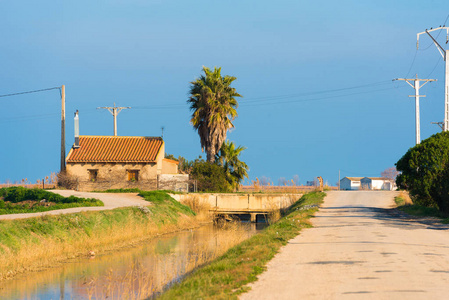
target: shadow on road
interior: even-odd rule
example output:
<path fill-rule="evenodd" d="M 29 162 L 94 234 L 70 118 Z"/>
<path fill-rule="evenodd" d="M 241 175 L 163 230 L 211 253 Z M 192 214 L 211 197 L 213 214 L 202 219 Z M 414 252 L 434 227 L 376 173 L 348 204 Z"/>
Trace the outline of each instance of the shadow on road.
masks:
<path fill-rule="evenodd" d="M 442 224 L 440 219 L 432 217 L 422 217 L 409 215 L 395 208 L 384 208 L 360 206 L 345 206 L 343 207 L 323 207 L 319 209 L 322 214 L 314 217 L 318 218 L 362 218 L 382 220 L 386 226 L 399 227 L 410 230 L 417 229 L 446 230 L 449 230 L 449 224 Z M 349 224 L 341 226 L 355 226 Z M 360 227 L 360 222 L 356 225 Z"/>

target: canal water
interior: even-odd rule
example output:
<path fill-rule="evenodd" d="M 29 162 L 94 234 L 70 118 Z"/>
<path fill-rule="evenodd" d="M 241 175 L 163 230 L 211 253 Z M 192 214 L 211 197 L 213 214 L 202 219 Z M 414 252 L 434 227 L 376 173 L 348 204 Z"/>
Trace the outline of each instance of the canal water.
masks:
<path fill-rule="evenodd" d="M 198 229 L 170 234 L 155 238 L 137 247 L 122 249 L 116 252 L 94 257 L 74 260 L 57 267 L 16 277 L 15 279 L 0 283 L 0 299 L 136 299 L 149 298 L 156 295 L 182 279 L 189 272 L 221 255 L 228 249 L 255 234 L 268 225 L 265 224 L 237 223 L 220 229 L 210 224 Z"/>

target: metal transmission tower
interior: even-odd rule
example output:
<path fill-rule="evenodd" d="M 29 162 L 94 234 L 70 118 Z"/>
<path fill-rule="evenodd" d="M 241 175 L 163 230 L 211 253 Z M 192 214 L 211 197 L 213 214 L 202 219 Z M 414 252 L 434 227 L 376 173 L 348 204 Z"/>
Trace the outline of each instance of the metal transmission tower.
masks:
<path fill-rule="evenodd" d="M 430 33 L 437 30 L 447 30 L 446 45 L 449 40 L 449 27 L 444 27 L 440 26 L 440 27 L 433 29 L 427 30 L 427 29 L 423 32 L 417 34 L 417 49 L 419 49 L 419 36 L 422 34 L 426 34 L 430 36 L 438 50 L 442 56 L 445 62 L 445 105 L 444 107 L 445 109 L 443 127 L 443 131 L 449 131 L 449 60 L 448 53 L 449 55 L 449 50 L 445 50 L 436 40 Z"/>
<path fill-rule="evenodd" d="M 116 107 L 114 102 L 114 106 L 112 107 L 99 107 L 96 109 L 105 109 L 109 110 L 109 112 L 113 115 L 114 131 L 114 136 L 117 136 L 117 116 L 121 110 L 125 109 L 129 109 L 132 107 Z"/>
<path fill-rule="evenodd" d="M 419 93 L 419 89 L 427 83 L 431 81 L 436 81 L 436 79 L 418 79 L 418 78 L 417 74 L 415 79 L 411 79 L 399 78 L 393 80 L 399 80 L 406 81 L 411 87 L 415 89 L 415 95 L 411 95 L 408 97 L 415 97 L 415 126 L 416 144 L 420 144 L 421 139 L 420 138 L 420 119 L 419 102 L 419 98 L 421 97 L 425 97 L 425 95 L 420 95 Z M 424 83 L 420 85 L 420 81 L 423 81 Z M 415 82 L 412 85 L 411 81 Z"/>

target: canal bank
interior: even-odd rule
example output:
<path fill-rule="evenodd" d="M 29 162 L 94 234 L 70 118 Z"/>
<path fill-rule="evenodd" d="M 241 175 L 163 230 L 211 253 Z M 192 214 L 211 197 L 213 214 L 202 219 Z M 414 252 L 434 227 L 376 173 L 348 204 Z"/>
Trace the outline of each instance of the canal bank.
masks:
<path fill-rule="evenodd" d="M 261 273 L 265 265 L 283 245 L 303 228 L 309 226 L 307 221 L 317 209 L 317 204 L 322 201 L 324 193 L 312 193 L 305 196 L 295 203 L 278 223 L 270 226 L 261 233 L 246 240 L 252 233 L 231 227 L 205 236 L 198 233 L 208 228 L 181 232 L 174 238 L 163 233 L 194 227 L 201 224 L 198 217 L 188 208 L 163 193 L 152 196 L 152 204 L 147 210 L 143 208 L 131 208 L 89 213 L 65 215 L 55 218 L 20 220 L 22 222 L 31 222 L 26 225 L 22 224 L 20 228 L 26 227 L 33 237 L 20 236 L 19 232 L 14 232 L 24 244 L 21 251 L 29 255 L 37 252 L 44 253 L 34 270 L 29 265 L 20 273 L 9 274 L 15 279 L 3 281 L 0 290 L 0 298 L 22 297 L 20 295 L 40 295 L 52 298 L 56 295 L 69 298 L 100 298 L 121 299 L 124 294 L 129 298 L 145 298 L 148 291 L 152 293 L 169 288 L 175 282 L 175 286 L 160 296 L 164 298 L 208 298 L 218 296 L 218 298 L 234 298 L 245 289 L 245 284 L 256 279 L 257 274 Z M 146 263 L 147 259 L 140 259 L 141 255 L 133 251 L 144 245 L 144 253 L 156 253 L 155 260 L 160 264 Z M 16 255 L 9 257 L 18 266 L 25 261 Z M 4 235 L 0 239 L 1 244 L 1 258 L 5 258 Z M 76 272 L 67 271 L 66 266 L 75 266 Z M 0 264 L 3 273 L 7 261 L 3 260 Z M 31 273 L 26 271 L 45 269 L 47 271 Z M 98 270 L 106 270 L 106 276 L 100 276 Z M 37 241 L 30 242 L 35 235 L 39 237 Z M 209 264 L 210 260 L 218 256 L 220 257 Z M 36 292 L 20 292 L 31 289 Z M 258 224 L 243 224 L 251 227 Z M 58 257 L 58 251 L 65 254 Z M 190 240 L 192 247 L 186 246 Z M 178 282 L 187 274 L 185 280 Z M 0 226 L 4 226 L 5 222 L 0 222 Z M 134 239 L 128 234 L 135 234 Z"/>
<path fill-rule="evenodd" d="M 237 299 L 237 296 L 250 289 L 247 284 L 257 280 L 257 276 L 263 272 L 266 268 L 266 264 L 272 259 L 282 246 L 286 245 L 288 241 L 298 235 L 302 229 L 311 227 L 309 220 L 315 213 L 322 202 L 326 194 L 321 192 L 312 192 L 305 195 L 291 206 L 282 218 L 274 224 L 269 226 L 262 232 L 229 249 L 226 253 L 209 264 L 196 270 L 181 282 L 176 284 L 166 292 L 160 296 L 160 299 Z"/>
<path fill-rule="evenodd" d="M 210 224 L 196 229 L 177 232 L 156 237 L 136 245 L 100 255 L 90 259 L 82 257 L 70 260 L 60 266 L 33 273 L 22 274 L 11 280 L 5 281 L 0 285 L 0 300 L 7 299 L 146 299 L 154 297 L 197 267 L 206 264 L 215 258 L 223 254 L 226 250 L 259 232 L 266 224 L 235 223 L 225 228 L 218 228 Z"/>
<path fill-rule="evenodd" d="M 165 193 L 157 192 L 142 192 L 142 197 L 152 205 L 145 207 L 137 207 L 121 208 L 105 211 L 94 211 L 17 220 L 6 220 L 0 221 L 0 280 L 10 279 L 21 273 L 36 271 L 55 266 L 77 257 L 92 257 L 106 252 L 113 251 L 137 244 L 156 236 L 187 229 L 198 227 L 206 222 L 210 222 L 205 215 L 195 213 L 188 207 L 179 203 Z"/>

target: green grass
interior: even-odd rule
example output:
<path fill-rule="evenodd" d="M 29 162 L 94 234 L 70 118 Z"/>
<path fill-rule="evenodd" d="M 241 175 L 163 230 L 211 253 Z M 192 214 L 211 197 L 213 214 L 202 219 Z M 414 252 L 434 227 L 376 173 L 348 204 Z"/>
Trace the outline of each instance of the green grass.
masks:
<path fill-rule="evenodd" d="M 247 290 L 247 284 L 256 280 L 258 275 L 265 270 L 267 262 L 271 260 L 283 245 L 286 245 L 288 241 L 298 235 L 301 229 L 311 227 L 307 221 L 317 210 L 318 208 L 302 209 L 305 205 L 320 204 L 326 193 L 314 192 L 304 195 L 289 209 L 285 216 L 276 223 L 268 227 L 262 232 L 254 236 L 240 244 L 228 250 L 225 254 L 204 267 L 198 269 L 180 283 L 175 284 L 172 288 L 160 296 L 161 299 L 237 299 L 237 296 Z"/>
<path fill-rule="evenodd" d="M 102 191 L 95 191 L 93 192 L 104 193 L 138 193 L 143 192 L 143 191 L 137 188 L 131 188 L 125 189 L 122 188 L 118 189 L 110 189 Z M 171 194 L 184 194 L 184 192 L 175 191 L 167 190 L 158 190 L 159 192 L 163 192 Z"/>
<path fill-rule="evenodd" d="M 40 244 L 40 237 L 51 237 L 60 241 L 68 241 L 79 238 L 83 236 L 90 236 L 92 232 L 105 229 L 117 224 L 125 224 L 132 219 L 133 221 L 144 222 L 147 217 L 142 211 L 137 208 L 123 208 L 119 209 L 96 212 L 88 212 L 69 214 L 63 214 L 55 216 L 45 216 L 36 218 L 20 219 L 16 220 L 0 221 L 0 254 L 3 254 L 6 248 L 13 252 L 19 250 L 21 246 L 30 243 Z"/>
<path fill-rule="evenodd" d="M 46 267 L 52 266 L 62 260 L 80 255 L 85 255 L 87 250 L 105 251 L 125 246 L 136 241 L 140 241 L 162 233 L 170 232 L 175 229 L 183 229 L 188 227 L 195 226 L 194 213 L 187 207 L 182 205 L 163 192 L 141 192 L 145 198 L 153 203 L 148 209 L 140 207 L 118 208 L 113 210 L 97 211 L 90 211 L 77 213 L 12 220 L 0 220 L 0 280 L 14 276 L 19 273 Z M 178 221 L 182 218 L 183 222 Z"/>
<path fill-rule="evenodd" d="M 103 202 L 99 200 L 74 197 L 75 196 L 66 197 L 41 189 L 36 188 L 32 189 L 29 189 L 21 187 L 0 188 L 0 215 L 6 214 L 30 213 L 77 207 L 100 206 L 104 206 Z M 40 203 L 43 199 L 44 203 Z"/>
<path fill-rule="evenodd" d="M 154 220 L 159 224 L 164 224 L 168 222 L 177 223 L 179 213 L 191 216 L 195 216 L 195 213 L 187 206 L 183 205 L 174 199 L 164 191 L 140 191 L 139 196 L 142 196 L 146 200 L 156 205 L 148 207 L 153 214 L 154 212 Z"/>
<path fill-rule="evenodd" d="M 436 208 L 434 207 L 427 207 L 419 205 L 413 204 L 406 204 L 404 198 L 400 196 L 396 196 L 394 200 L 397 205 L 399 210 L 404 212 L 410 215 L 424 217 L 435 217 L 441 219 L 442 223 L 447 224 L 449 224 L 449 217 L 448 215 L 441 212 Z"/>

